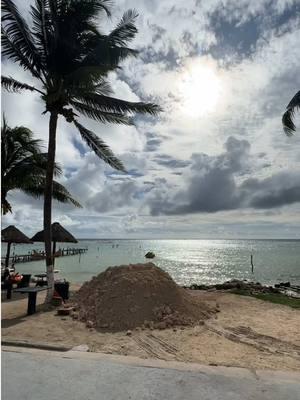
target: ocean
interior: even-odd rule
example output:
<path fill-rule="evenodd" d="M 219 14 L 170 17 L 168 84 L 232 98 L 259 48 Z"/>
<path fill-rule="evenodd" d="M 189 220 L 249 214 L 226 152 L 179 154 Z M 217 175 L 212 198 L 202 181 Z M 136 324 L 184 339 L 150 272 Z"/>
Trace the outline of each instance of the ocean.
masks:
<path fill-rule="evenodd" d="M 199 284 L 211 284 L 220 283 L 234 278 L 258 281 L 264 284 L 274 284 L 278 282 L 289 281 L 296 285 L 300 285 L 300 240 L 294 240 L 114 240 L 81 240 L 76 244 L 57 244 L 57 248 L 76 247 L 88 247 L 87 253 L 80 255 L 56 258 L 55 268 L 61 271 L 57 277 L 66 279 L 73 283 L 81 283 L 96 275 L 110 266 L 133 263 L 148 262 L 144 255 L 149 251 L 155 252 L 156 257 L 152 261 L 158 266 L 167 271 L 177 283 L 182 285 Z M 34 274 L 45 272 L 45 261 L 36 261 L 25 263 L 19 263 L 15 265 L 17 272 Z M 33 249 L 38 250 L 43 250 L 43 243 L 28 245 L 12 245 L 10 254 L 26 254 Z M 254 272 L 252 275 L 250 260 L 251 254 L 253 255 Z M 2 242 L 2 258 L 6 253 L 6 245 Z"/>

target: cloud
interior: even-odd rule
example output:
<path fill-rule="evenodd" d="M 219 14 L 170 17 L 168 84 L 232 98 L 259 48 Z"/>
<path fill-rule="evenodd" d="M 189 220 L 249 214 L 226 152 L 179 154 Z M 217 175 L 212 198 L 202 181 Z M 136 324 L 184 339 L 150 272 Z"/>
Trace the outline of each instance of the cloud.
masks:
<path fill-rule="evenodd" d="M 86 206 L 91 209 L 98 212 L 106 212 L 111 211 L 116 209 L 120 210 L 120 208 L 125 207 L 132 206 L 134 199 L 138 194 L 138 190 L 135 183 L 132 181 L 124 181 L 126 182 L 117 183 L 110 185 L 104 186 L 103 190 L 90 197 L 86 202 Z"/>
<path fill-rule="evenodd" d="M 182 0 L 175 1 L 119 0 L 114 8 L 112 19 L 101 22 L 101 31 L 108 32 L 127 8 L 137 8 L 139 13 L 137 21 L 139 32 L 132 46 L 140 50 L 139 57 L 128 60 L 117 73 L 110 74 L 109 78 L 117 97 L 135 101 L 154 101 L 163 106 L 164 112 L 157 118 L 138 116 L 135 127 L 104 125 L 80 116 L 80 121 L 103 139 L 124 163 L 130 175 L 123 175 L 114 171 L 95 156 L 81 139 L 75 128 L 60 119 L 57 140 L 57 159 L 64 171 L 61 181 L 85 207 L 80 210 L 54 202 L 54 217 L 72 225 L 77 236 L 138 235 L 150 236 L 196 237 L 203 225 L 202 234 L 245 235 L 244 221 L 251 225 L 251 236 L 257 233 L 277 235 L 276 230 L 286 232 L 289 224 L 293 226 L 289 234 L 296 235 L 299 210 L 300 134 L 287 139 L 282 132 L 281 115 L 290 99 L 300 87 L 300 54 L 297 50 L 300 32 L 299 5 L 298 0 L 212 0 L 208 1 Z M 7 94 L 3 92 L 3 107 L 10 125 L 27 125 L 46 145 L 48 138 L 48 115 L 41 115 L 44 110 L 39 97 L 32 94 Z M 202 67 L 210 68 L 218 78 L 222 93 L 211 112 L 196 112 L 206 104 L 210 84 L 195 90 L 190 103 L 183 100 L 191 97 L 191 92 L 180 92 L 180 83 L 190 69 L 200 72 Z M 4 217 L 3 221 L 41 229 L 42 221 L 42 200 L 37 201 L 15 191 L 10 198 L 16 213 Z M 14 64 L 3 61 L 2 73 L 33 84 L 33 79 Z M 23 1 L 17 0 L 23 16 L 28 19 L 28 5 Z M 195 105 L 196 113 L 186 109 L 186 103 Z"/>
<path fill-rule="evenodd" d="M 299 202 L 300 200 L 300 178 L 298 173 L 285 171 L 264 179 L 260 180 L 254 178 L 246 180 L 241 186 L 241 189 L 252 195 L 249 202 L 249 205 L 254 208 L 270 209 Z"/>
<path fill-rule="evenodd" d="M 169 155 L 165 154 L 157 154 L 159 155 L 155 156 L 153 160 L 159 165 L 164 166 L 171 169 L 184 168 L 188 166 L 191 162 L 187 160 L 182 160 L 174 158 Z"/>
<path fill-rule="evenodd" d="M 205 154 L 193 154 L 192 163 L 189 174 L 186 188 L 173 191 L 171 195 L 169 191 L 162 192 L 159 188 L 152 192 L 148 200 L 152 216 L 162 214 L 169 215 L 199 213 L 212 213 L 220 211 L 248 208 L 268 209 L 300 202 L 300 177 L 298 173 L 286 171 L 278 173 L 264 179 L 242 178 L 249 175 L 252 158 L 250 154 L 250 145 L 248 141 L 229 137 L 224 145 L 225 151 L 217 156 L 209 156 Z"/>

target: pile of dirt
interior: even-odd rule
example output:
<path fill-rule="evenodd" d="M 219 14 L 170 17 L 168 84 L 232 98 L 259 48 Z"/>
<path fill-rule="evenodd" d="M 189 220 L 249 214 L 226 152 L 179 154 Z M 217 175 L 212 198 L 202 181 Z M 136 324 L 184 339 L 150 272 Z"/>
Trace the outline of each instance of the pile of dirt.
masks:
<path fill-rule="evenodd" d="M 193 296 L 186 290 L 178 286 L 172 279 L 169 274 L 157 267 L 152 263 L 140 264 L 111 267 L 97 276 L 92 278 L 89 282 L 84 283 L 77 293 L 75 299 L 79 313 L 79 319 L 86 322 L 89 326 L 93 325 L 97 328 L 117 331 L 131 329 L 138 327 L 157 328 L 163 329 L 174 326 L 187 325 L 195 325 L 210 317 L 213 311 L 205 304 Z"/>

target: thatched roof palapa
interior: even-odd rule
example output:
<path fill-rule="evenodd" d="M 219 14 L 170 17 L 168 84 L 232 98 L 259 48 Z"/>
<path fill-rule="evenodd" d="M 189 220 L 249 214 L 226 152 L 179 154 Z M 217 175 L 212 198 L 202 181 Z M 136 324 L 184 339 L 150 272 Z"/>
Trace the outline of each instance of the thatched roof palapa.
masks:
<path fill-rule="evenodd" d="M 1 240 L 2 242 L 11 243 L 24 243 L 24 244 L 28 243 L 28 244 L 33 242 L 27 237 L 27 236 L 14 226 L 12 225 L 11 225 L 1 231 Z"/>
<path fill-rule="evenodd" d="M 78 242 L 73 235 L 64 228 L 57 222 L 52 223 L 52 241 L 55 242 L 69 242 L 76 243 Z M 44 236 L 44 230 L 41 231 L 36 233 L 31 239 L 32 241 L 37 242 L 43 242 L 45 241 Z"/>
<path fill-rule="evenodd" d="M 14 226 L 12 225 L 11 225 L 1 231 L 1 241 L 7 243 L 7 252 L 6 254 L 5 265 L 7 269 L 9 265 L 10 250 L 11 246 L 12 243 L 29 244 L 33 242 L 27 237 L 27 236 Z"/>

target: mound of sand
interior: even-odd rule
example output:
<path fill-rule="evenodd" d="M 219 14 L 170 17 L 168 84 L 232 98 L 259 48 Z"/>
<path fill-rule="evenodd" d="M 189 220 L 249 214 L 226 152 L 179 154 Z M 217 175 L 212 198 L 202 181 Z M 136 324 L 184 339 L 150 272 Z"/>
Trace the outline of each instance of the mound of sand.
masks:
<path fill-rule="evenodd" d="M 131 329 L 144 326 L 163 329 L 169 327 L 180 325 L 193 325 L 199 323 L 210 316 L 212 312 L 206 304 L 200 302 L 186 290 L 178 286 L 172 279 L 169 274 L 157 267 L 152 263 L 113 267 L 109 268 L 88 282 L 84 283 L 77 293 L 76 300 L 80 320 L 92 323 L 95 327 L 117 331 Z"/>

